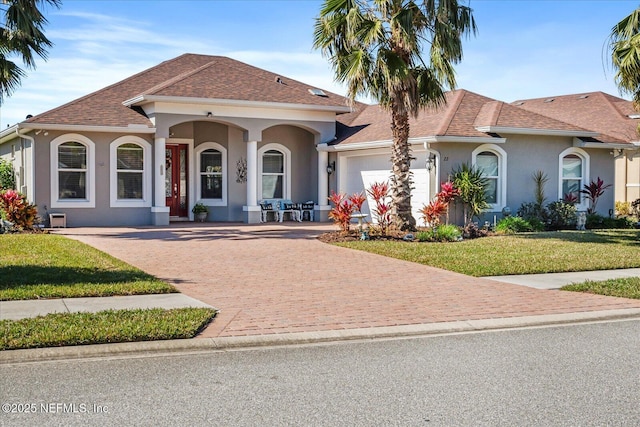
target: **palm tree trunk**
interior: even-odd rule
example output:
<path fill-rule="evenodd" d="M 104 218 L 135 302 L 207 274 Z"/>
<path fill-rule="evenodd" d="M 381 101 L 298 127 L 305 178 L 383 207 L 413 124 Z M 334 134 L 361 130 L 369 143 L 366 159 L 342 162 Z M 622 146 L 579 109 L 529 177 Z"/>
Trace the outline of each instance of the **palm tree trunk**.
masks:
<path fill-rule="evenodd" d="M 392 110 L 392 125 L 391 123 L 393 137 L 392 156 L 391 160 L 393 175 L 391 181 L 391 191 L 392 203 L 394 210 L 394 219 L 396 227 L 403 231 L 416 231 L 416 223 L 411 211 L 411 200 L 412 174 L 410 168 L 411 161 L 415 159 L 411 154 L 411 149 L 408 141 L 409 135 L 409 118 L 407 112 L 401 113 Z"/>

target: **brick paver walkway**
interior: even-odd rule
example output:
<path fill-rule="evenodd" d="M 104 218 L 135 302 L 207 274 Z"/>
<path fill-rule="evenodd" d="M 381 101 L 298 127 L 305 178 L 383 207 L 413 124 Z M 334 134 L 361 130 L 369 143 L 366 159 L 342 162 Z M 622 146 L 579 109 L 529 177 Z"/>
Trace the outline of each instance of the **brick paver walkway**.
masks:
<path fill-rule="evenodd" d="M 195 225 L 190 223 L 166 228 L 83 228 L 62 230 L 65 234 L 89 244 L 173 284 L 182 292 L 222 310 L 215 320 L 203 333 L 202 337 L 237 336 L 420 324 L 439 322 L 581 312 L 640 307 L 640 301 L 551 290 L 540 290 L 457 274 L 439 269 L 320 243 L 315 237 L 323 231 L 333 230 L 333 226 L 302 223 L 252 225 L 236 224 L 214 225 Z"/>

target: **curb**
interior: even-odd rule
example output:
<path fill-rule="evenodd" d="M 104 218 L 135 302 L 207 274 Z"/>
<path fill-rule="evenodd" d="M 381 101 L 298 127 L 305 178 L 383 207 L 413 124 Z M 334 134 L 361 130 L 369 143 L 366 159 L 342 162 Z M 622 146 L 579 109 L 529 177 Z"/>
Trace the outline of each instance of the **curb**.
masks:
<path fill-rule="evenodd" d="M 640 308 L 624 309 L 505 318 L 483 319 L 437 323 L 354 329 L 234 337 L 200 338 L 177 340 L 151 341 L 45 348 L 0 351 L 0 365 L 5 364 L 108 357 L 155 356 L 166 354 L 236 350 L 265 347 L 338 342 L 342 341 L 383 339 L 425 336 L 544 326 L 576 324 L 598 321 L 629 319 L 640 319 Z"/>

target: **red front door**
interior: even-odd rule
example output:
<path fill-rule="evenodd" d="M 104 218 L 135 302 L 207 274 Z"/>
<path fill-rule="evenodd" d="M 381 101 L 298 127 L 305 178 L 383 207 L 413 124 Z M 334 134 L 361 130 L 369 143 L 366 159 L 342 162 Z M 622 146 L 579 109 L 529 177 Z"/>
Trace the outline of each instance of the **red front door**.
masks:
<path fill-rule="evenodd" d="M 165 159 L 166 166 L 165 185 L 166 204 L 170 209 L 170 217 L 188 217 L 188 203 L 187 196 L 188 192 L 187 183 L 188 172 L 187 151 L 188 145 L 167 145 Z"/>

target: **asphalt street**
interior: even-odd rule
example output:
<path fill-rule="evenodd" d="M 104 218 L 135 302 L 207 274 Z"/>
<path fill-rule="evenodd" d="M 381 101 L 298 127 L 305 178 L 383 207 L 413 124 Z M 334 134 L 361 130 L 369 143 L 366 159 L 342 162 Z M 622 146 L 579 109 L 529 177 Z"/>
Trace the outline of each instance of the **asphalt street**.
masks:
<path fill-rule="evenodd" d="M 302 426 L 495 426 L 517 425 L 556 426 L 640 426 L 640 320 L 613 322 L 389 340 L 197 353 L 11 364 L 0 366 L 0 424 L 15 426 L 147 425 Z"/>

